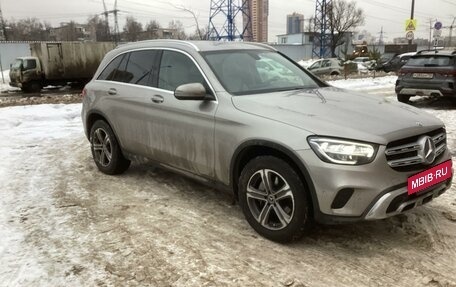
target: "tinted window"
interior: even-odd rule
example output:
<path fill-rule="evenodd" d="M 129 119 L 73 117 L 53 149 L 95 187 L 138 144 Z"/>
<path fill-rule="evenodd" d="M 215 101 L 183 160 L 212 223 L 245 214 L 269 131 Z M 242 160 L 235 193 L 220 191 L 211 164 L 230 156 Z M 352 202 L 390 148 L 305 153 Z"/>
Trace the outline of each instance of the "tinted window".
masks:
<path fill-rule="evenodd" d="M 448 66 L 453 64 L 452 58 L 448 56 L 425 56 L 421 57 L 414 57 L 409 59 L 407 63 L 407 65 L 416 66 Z"/>
<path fill-rule="evenodd" d="M 312 64 L 309 68 L 309 69 L 313 69 L 320 68 L 322 61 L 316 61 L 316 62 Z"/>
<path fill-rule="evenodd" d="M 36 67 L 36 60 L 32 59 L 27 59 L 29 60 L 24 60 L 24 70 L 35 69 Z"/>
<path fill-rule="evenodd" d="M 150 82 L 151 80 L 151 75 L 154 70 L 154 66 L 156 62 L 156 56 L 158 52 L 155 50 L 144 50 L 142 51 L 135 51 L 130 53 L 129 57 L 128 62 L 124 71 L 122 77 L 121 81 L 134 84 L 151 86 Z"/>
<path fill-rule="evenodd" d="M 121 61 L 124 57 L 124 55 L 120 55 L 110 62 L 107 66 L 99 76 L 98 79 L 101 80 L 113 80 L 115 79 L 115 75 L 118 70 L 119 65 Z"/>
<path fill-rule="evenodd" d="M 187 56 L 181 53 L 173 51 L 164 50 L 162 57 L 159 72 L 158 83 L 158 87 L 162 89 L 173 91 L 179 86 L 183 84 L 192 83 L 201 83 L 206 86 L 205 81 L 202 75 L 192 60 Z"/>

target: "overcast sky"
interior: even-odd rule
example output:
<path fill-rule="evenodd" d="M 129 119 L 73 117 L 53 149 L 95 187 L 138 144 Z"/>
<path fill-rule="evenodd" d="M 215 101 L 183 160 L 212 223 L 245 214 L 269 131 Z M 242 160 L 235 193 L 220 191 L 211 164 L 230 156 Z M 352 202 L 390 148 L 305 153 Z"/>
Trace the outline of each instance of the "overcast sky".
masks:
<path fill-rule="evenodd" d="M 102 0 L 0 0 L 4 18 L 9 20 L 33 17 L 48 21 L 53 25 L 72 20 L 79 22 L 85 22 L 88 16 L 103 12 Z M 184 6 L 191 9 L 197 13 L 200 25 L 207 25 L 211 0 L 174 1 L 158 0 L 118 0 L 119 18 L 121 30 L 125 17 L 130 15 L 135 17 L 144 24 L 153 19 L 159 21 L 165 28 L 171 20 L 179 20 L 183 22 L 187 32 L 195 31 L 194 20 L 189 13 L 178 10 L 173 6 Z M 366 15 L 366 24 L 357 30 L 368 30 L 373 36 L 378 37 L 380 31 L 383 26 L 384 35 L 386 42 L 405 34 L 405 20 L 410 17 L 411 0 L 355 0 L 358 6 L 363 9 Z M 437 19 L 442 22 L 444 27 L 450 26 L 456 14 L 456 0 L 415 0 L 415 17 L 418 21 L 418 28 L 414 37 L 429 38 L 429 22 L 431 18 L 433 22 Z M 269 42 L 275 42 L 277 34 L 284 34 L 286 30 L 286 15 L 295 12 L 304 14 L 305 18 L 311 17 L 315 10 L 315 0 L 269 0 L 270 11 L 269 16 Z M 114 0 L 105 0 L 109 10 L 114 8 Z M 450 29 L 444 29 L 442 36 L 448 35 Z M 455 28 L 452 35 L 456 35 Z"/>

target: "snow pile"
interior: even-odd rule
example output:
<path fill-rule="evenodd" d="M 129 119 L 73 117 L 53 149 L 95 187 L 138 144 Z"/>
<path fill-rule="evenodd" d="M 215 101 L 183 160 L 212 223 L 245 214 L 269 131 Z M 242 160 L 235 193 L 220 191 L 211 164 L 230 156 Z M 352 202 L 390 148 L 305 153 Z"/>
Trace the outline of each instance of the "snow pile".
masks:
<path fill-rule="evenodd" d="M 312 65 L 312 64 L 318 60 L 319 59 L 311 59 L 307 60 L 301 60 L 297 62 L 300 65 L 305 68 L 307 68 Z"/>
<path fill-rule="evenodd" d="M 395 83 L 398 76 L 392 75 L 388 76 L 373 78 L 366 78 L 352 79 L 342 80 L 328 81 L 329 84 L 336 87 L 351 90 L 363 91 L 374 92 L 377 94 L 394 94 Z"/>
<path fill-rule="evenodd" d="M 0 129 L 1 140 L 0 147 L 8 142 L 10 146 L 12 142 L 30 140 L 38 142 L 45 139 L 56 139 L 66 137 L 75 132 L 81 132 L 82 126 L 80 116 L 81 108 L 81 104 L 72 104 L 68 105 L 62 104 L 56 105 L 38 105 L 33 108 L 29 106 L 10 107 L 2 108 L 0 115 L 0 122 L 2 122 Z M 8 155 L 3 155 L 0 149 L 0 157 L 4 159 Z"/>
<path fill-rule="evenodd" d="M 6 70 L 2 71 L 3 75 L 3 79 L 1 73 L 0 75 L 0 93 L 3 92 L 18 90 L 18 88 L 11 87 L 9 84 L 10 80 L 9 75 L 10 70 Z"/>

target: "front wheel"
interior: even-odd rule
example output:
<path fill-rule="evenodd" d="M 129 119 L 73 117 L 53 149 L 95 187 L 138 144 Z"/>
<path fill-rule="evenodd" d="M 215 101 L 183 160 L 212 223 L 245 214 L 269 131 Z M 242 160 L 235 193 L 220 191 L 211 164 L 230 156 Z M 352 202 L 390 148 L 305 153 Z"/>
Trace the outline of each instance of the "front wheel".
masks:
<path fill-rule="evenodd" d="M 295 170 L 286 162 L 278 158 L 270 156 L 260 156 L 250 161 L 244 168 L 241 174 L 239 182 L 239 202 L 248 223 L 261 235 L 273 241 L 284 242 L 292 241 L 301 238 L 310 228 L 311 224 L 309 202 L 305 186 Z"/>
<path fill-rule="evenodd" d="M 104 120 L 98 120 L 93 125 L 90 132 L 90 139 L 92 155 L 95 162 L 99 170 L 106 174 L 113 175 L 122 173 L 127 170 L 130 164 L 130 161 L 126 159 L 123 155 L 117 140 L 110 126 Z"/>

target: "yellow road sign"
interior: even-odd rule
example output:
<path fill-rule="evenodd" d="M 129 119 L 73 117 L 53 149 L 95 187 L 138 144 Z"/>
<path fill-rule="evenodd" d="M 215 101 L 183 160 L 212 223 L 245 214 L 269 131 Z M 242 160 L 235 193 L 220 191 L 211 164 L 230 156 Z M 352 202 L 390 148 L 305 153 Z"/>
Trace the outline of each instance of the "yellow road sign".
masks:
<path fill-rule="evenodd" d="M 408 31 L 415 31 L 417 26 L 417 20 L 415 19 L 407 19 L 405 23 L 405 30 Z"/>

